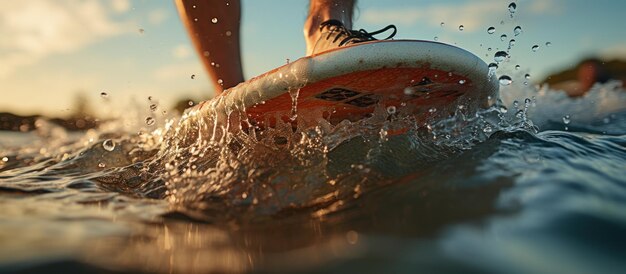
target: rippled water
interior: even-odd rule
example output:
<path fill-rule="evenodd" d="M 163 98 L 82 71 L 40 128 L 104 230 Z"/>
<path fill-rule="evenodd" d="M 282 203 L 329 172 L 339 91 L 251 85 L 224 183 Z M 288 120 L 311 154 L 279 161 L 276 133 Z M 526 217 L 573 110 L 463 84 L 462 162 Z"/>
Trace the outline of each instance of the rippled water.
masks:
<path fill-rule="evenodd" d="M 502 90 L 502 104 L 474 115 L 460 108 L 454 116 L 420 125 L 401 115 L 390 117 L 383 110 L 365 123 L 343 123 L 333 126 L 320 120 L 294 129 L 287 123 L 273 130 L 257 131 L 215 127 L 221 114 L 202 118 L 191 112 L 179 119 L 158 122 L 158 126 L 129 126 L 129 120 L 116 120 L 99 130 L 72 135 L 42 120 L 34 133 L 0 133 L 0 272 L 27 271 L 175 272 L 248 271 L 418 272 L 571 273 L 619 273 L 624 267 L 626 216 L 626 93 L 617 82 L 597 86 L 583 98 L 568 98 L 564 93 L 541 89 L 512 87 Z M 395 136 L 398 128 L 411 130 Z"/>

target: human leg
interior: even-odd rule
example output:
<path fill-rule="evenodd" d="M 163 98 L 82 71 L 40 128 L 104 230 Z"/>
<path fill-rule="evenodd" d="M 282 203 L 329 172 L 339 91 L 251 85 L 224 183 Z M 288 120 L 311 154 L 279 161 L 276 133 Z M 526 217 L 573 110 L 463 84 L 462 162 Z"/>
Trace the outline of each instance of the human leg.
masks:
<path fill-rule="evenodd" d="M 239 0 L 174 0 L 180 16 L 190 36 L 196 50 L 213 81 L 216 92 L 220 93 L 225 89 L 232 87 L 244 81 L 242 69 L 240 51 L 240 36 L 239 38 L 241 10 Z"/>
<path fill-rule="evenodd" d="M 352 17 L 355 0 L 310 0 L 309 10 L 309 14 L 305 22 L 304 29 L 304 34 L 306 42 L 307 50 L 306 52 L 307 56 L 312 54 L 316 44 L 321 35 L 320 30 L 320 24 L 328 20 L 333 19 L 340 21 L 346 28 L 351 29 L 352 27 Z"/>

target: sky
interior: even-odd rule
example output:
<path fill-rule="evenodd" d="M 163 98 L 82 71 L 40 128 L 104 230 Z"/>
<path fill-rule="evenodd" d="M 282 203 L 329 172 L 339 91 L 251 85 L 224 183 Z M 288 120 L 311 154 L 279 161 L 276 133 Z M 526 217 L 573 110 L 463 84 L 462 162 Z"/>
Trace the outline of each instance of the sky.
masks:
<path fill-rule="evenodd" d="M 72 112 L 76 95 L 82 93 L 102 115 L 129 107 L 129 101 L 145 103 L 150 95 L 164 106 L 171 106 L 181 97 L 207 99 L 214 96 L 213 87 L 194 52 L 172 0 L 30 0 L 26 1 L 0 1 L 0 112 L 9 111 L 22 114 L 39 113 L 61 117 Z M 498 74 L 511 74 L 515 80 L 527 72 L 535 83 L 550 74 L 574 65 L 583 58 L 593 56 L 609 59 L 626 59 L 625 1 L 605 0 L 518 0 L 514 1 L 492 0 L 407 0 L 391 1 L 359 0 L 353 27 L 376 30 L 393 23 L 399 28 L 396 38 L 430 40 L 452 44 L 472 52 L 487 62 L 493 62 L 494 51 L 506 49 L 510 38 L 517 41 L 510 51 L 511 58 L 498 68 Z M 246 78 L 250 78 L 303 56 L 306 51 L 301 29 L 308 10 L 308 0 L 243 0 L 241 33 L 243 65 Z M 507 7 L 512 1 L 518 5 L 512 17 Z M 512 29 L 519 25 L 523 32 L 515 37 Z M 497 28 L 494 34 L 486 33 L 490 26 Z M 103 92 L 108 93 L 107 102 L 99 95 Z M 534 44 L 539 46 L 537 51 L 530 50 Z M 512 69 L 516 65 L 520 66 L 519 72 Z M 501 42 L 501 34 L 508 36 Z"/>

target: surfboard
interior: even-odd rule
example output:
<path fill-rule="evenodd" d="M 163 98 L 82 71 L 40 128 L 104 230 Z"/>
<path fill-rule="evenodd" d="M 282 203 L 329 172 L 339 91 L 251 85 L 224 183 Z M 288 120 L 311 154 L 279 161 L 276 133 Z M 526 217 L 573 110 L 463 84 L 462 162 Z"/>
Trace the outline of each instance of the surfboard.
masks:
<path fill-rule="evenodd" d="M 337 48 L 299 59 L 258 76 L 225 91 L 214 99 L 198 105 L 191 111 L 212 112 L 218 109 L 228 111 L 236 108 L 244 111 L 247 118 L 247 124 L 258 128 L 273 127 L 278 120 L 295 123 L 308 113 L 319 113 L 333 124 L 346 120 L 355 121 L 368 117 L 378 108 L 388 109 L 390 113 L 400 112 L 414 116 L 421 122 L 434 115 L 451 114 L 460 106 L 471 112 L 493 103 L 497 97 L 498 83 L 494 75 L 489 75 L 488 65 L 474 54 L 455 46 L 438 42 L 415 40 L 386 40 L 360 43 Z"/>

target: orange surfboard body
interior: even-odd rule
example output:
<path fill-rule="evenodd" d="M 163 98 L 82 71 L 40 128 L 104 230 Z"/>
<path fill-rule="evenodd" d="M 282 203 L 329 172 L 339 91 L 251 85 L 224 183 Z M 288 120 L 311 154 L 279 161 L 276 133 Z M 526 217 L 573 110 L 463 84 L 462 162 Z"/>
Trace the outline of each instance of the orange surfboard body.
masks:
<path fill-rule="evenodd" d="M 407 110 L 419 120 L 424 120 L 433 115 L 431 109 L 437 109 L 439 113 L 452 113 L 460 105 L 470 112 L 486 107 L 495 102 L 498 92 L 498 82 L 493 75 L 489 75 L 487 64 L 476 56 L 458 47 L 437 42 L 413 40 L 387 40 L 360 43 L 338 48 L 302 58 L 256 77 L 227 90 L 215 98 L 198 105 L 190 111 L 200 115 L 222 111 L 231 112 L 234 108 L 244 110 L 248 124 L 261 128 L 274 126 L 278 119 L 292 123 L 308 113 L 323 111 L 324 118 L 335 124 L 347 119 L 353 121 L 367 117 L 378 107 Z"/>

